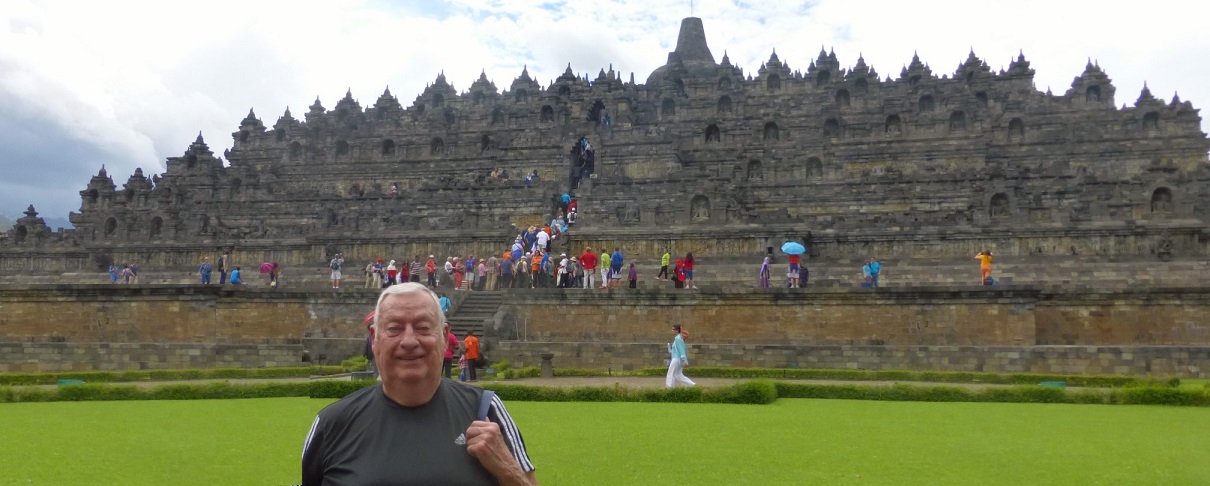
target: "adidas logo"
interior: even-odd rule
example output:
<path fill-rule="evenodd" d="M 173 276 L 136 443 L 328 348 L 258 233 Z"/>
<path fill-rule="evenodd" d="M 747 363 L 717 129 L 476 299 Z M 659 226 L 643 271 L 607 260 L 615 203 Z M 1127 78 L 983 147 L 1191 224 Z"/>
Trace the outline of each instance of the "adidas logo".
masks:
<path fill-rule="evenodd" d="M 454 441 L 456 445 L 464 445 L 466 444 L 466 440 L 465 435 L 466 434 L 462 433 Z"/>

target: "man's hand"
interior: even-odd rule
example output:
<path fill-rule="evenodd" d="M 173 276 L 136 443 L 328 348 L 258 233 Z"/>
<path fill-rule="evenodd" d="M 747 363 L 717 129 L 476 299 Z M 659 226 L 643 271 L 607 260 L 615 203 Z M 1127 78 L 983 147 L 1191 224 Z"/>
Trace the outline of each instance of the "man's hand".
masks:
<path fill-rule="evenodd" d="M 468 453 L 475 458 L 503 485 L 536 485 L 537 481 L 533 473 L 525 473 L 511 453 L 502 435 L 498 424 L 485 421 L 474 421 L 466 431 L 467 449 Z"/>

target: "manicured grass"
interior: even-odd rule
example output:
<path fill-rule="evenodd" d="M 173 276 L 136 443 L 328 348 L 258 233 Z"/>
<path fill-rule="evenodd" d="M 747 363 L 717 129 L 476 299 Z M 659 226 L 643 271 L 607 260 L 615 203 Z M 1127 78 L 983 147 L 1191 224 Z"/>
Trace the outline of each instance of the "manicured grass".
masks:
<path fill-rule="evenodd" d="M 1210 449 L 1210 410 L 1202 408 L 1042 404 L 936 403 L 781 399 L 770 405 L 717 405 L 649 403 L 557 403 L 513 402 L 508 405 L 522 429 L 543 484 L 952 484 L 1198 484 L 1210 475 L 1205 453 Z M 241 400 L 81 402 L 0 404 L 0 484 L 290 484 L 298 481 L 300 446 L 315 412 L 331 401 L 295 398 Z"/>

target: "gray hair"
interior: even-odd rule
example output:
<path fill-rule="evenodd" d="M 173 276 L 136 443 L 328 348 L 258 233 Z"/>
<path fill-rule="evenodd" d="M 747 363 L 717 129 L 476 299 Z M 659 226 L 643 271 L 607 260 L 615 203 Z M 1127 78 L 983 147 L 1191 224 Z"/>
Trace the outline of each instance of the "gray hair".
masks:
<path fill-rule="evenodd" d="M 376 303 L 373 323 L 375 328 L 381 330 L 379 323 L 379 318 L 381 314 L 381 306 L 383 302 L 388 295 L 399 295 L 415 293 L 425 293 L 430 297 L 435 310 L 435 314 L 438 319 L 437 325 L 443 330 L 446 322 L 446 318 L 442 310 L 438 296 L 430 289 L 425 285 L 415 282 L 407 282 L 401 284 L 393 285 L 382 291 Z M 443 344 L 445 335 L 443 333 L 442 338 Z"/>

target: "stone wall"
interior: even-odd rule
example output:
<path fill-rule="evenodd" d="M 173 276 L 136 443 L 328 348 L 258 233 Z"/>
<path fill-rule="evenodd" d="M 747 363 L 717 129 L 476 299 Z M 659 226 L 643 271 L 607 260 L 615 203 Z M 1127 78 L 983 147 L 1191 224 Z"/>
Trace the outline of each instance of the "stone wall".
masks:
<path fill-rule="evenodd" d="M 805 291 L 678 291 L 667 289 L 596 292 L 551 289 L 506 293 L 501 311 L 485 331 L 485 349 L 490 357 L 525 355 L 549 349 L 559 354 L 562 366 L 605 368 L 642 367 L 662 359 L 672 322 L 688 326 L 698 365 L 970 369 L 1107 373 L 1114 372 L 1201 373 L 1210 344 L 1210 289 L 1136 289 L 1111 292 L 1025 286 L 972 288 L 809 289 Z M 365 333 L 361 321 L 374 304 L 377 291 L 348 288 L 338 292 L 185 285 L 0 285 L 0 371 L 297 365 L 305 350 L 313 362 L 333 363 L 363 352 Z"/>
<path fill-rule="evenodd" d="M 819 346 L 745 344 L 698 344 L 691 335 L 688 351 L 691 367 L 685 372 L 691 377 L 693 366 L 717 367 L 828 368 L 878 370 L 931 370 L 1010 373 L 1117 374 L 1210 378 L 1210 346 L 851 346 L 847 345 Z M 539 366 L 538 353 L 554 353 L 553 363 L 556 368 L 580 368 L 626 370 L 666 366 L 668 357 L 664 342 L 638 343 L 611 343 L 512 341 L 499 343 L 490 355 L 491 359 L 508 359 L 515 366 Z"/>
<path fill-rule="evenodd" d="M 218 344 L 196 343 L 64 343 L 46 342 L 6 343 L 0 342 L 0 372 L 46 372 L 208 368 L 246 368 L 288 366 L 304 366 L 310 364 L 301 360 L 303 348 L 302 344 Z"/>
<path fill-rule="evenodd" d="M 1061 344 L 1080 345 L 1210 345 L 1210 289 L 1144 289 L 1096 292 L 1085 289 L 1019 287 L 959 288 L 810 289 L 804 293 L 780 289 L 758 292 L 729 292 L 706 290 L 687 292 L 656 289 L 620 292 L 528 292 L 509 299 L 509 321 L 499 324 L 503 336 L 513 331 L 519 339 L 558 342 L 663 342 L 673 322 L 690 326 L 695 343 L 726 344 L 851 345 L 935 345 L 1020 346 Z"/>
<path fill-rule="evenodd" d="M 363 352 L 365 333 L 361 321 L 374 304 L 377 292 L 351 289 L 342 293 L 272 291 L 267 289 L 202 286 L 41 285 L 37 286 L 0 286 L 0 371 L 58 371 L 62 370 L 296 366 L 300 364 L 305 349 L 313 362 L 334 363 Z"/>

